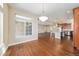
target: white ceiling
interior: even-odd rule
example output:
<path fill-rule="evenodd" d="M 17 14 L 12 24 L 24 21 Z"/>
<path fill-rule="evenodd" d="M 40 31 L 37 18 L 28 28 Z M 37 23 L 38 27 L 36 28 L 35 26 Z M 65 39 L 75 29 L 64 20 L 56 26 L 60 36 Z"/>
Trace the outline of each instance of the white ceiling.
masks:
<path fill-rule="evenodd" d="M 45 15 L 49 17 L 49 20 L 43 23 L 49 24 L 55 21 L 58 21 L 60 19 L 68 19 L 72 18 L 73 14 L 72 9 L 73 11 L 73 8 L 79 7 L 79 3 L 44 3 Z M 17 9 L 18 9 L 22 10 L 27 11 L 35 15 L 40 16 L 42 13 L 42 8 L 43 4 L 41 3 L 17 3 L 13 4 L 9 4 L 12 6 L 16 8 Z M 41 23 L 42 23 L 42 22 L 41 21 Z"/>

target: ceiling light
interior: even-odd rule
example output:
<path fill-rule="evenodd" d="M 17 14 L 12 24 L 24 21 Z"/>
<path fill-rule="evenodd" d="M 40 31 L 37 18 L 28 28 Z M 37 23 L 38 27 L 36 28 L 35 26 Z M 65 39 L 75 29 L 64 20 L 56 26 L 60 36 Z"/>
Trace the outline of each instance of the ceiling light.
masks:
<path fill-rule="evenodd" d="M 39 17 L 39 20 L 43 22 L 44 22 L 49 19 L 48 18 L 47 16 L 43 16 L 45 15 L 44 4 L 42 4 L 42 16 Z"/>
<path fill-rule="evenodd" d="M 40 16 L 39 19 L 40 20 L 43 22 L 49 19 L 48 18 L 47 16 Z"/>

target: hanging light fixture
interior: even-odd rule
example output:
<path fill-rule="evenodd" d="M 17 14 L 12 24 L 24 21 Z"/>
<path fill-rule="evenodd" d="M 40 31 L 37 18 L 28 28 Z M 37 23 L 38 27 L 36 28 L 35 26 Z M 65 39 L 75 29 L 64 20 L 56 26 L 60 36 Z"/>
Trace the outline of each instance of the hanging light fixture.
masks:
<path fill-rule="evenodd" d="M 39 17 L 39 20 L 43 22 L 47 20 L 49 19 L 47 18 L 49 17 L 45 16 L 44 4 L 42 4 L 42 16 Z"/>

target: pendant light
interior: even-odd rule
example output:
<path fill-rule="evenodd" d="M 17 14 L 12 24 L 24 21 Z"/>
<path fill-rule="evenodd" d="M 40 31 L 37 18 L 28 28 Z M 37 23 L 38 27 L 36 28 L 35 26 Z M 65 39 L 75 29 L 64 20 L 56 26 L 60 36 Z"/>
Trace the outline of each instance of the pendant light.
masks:
<path fill-rule="evenodd" d="M 40 21 L 45 22 L 47 19 L 48 21 L 48 17 L 46 16 L 45 15 L 44 4 L 42 4 L 42 14 L 39 18 Z"/>

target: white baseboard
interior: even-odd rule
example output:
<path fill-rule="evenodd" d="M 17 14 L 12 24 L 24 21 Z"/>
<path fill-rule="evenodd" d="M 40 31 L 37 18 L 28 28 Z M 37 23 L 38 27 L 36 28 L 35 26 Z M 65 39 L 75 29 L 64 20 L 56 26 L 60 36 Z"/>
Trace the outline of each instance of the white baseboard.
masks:
<path fill-rule="evenodd" d="M 30 39 L 32 40 L 27 40 L 20 42 L 13 43 L 8 45 L 9 46 L 7 47 L 12 46 L 19 44 L 24 43 L 31 41 L 36 40 L 38 39 Z"/>
<path fill-rule="evenodd" d="M 9 47 L 4 47 L 2 52 L 1 55 L 2 57 L 4 55 L 8 48 Z"/>

